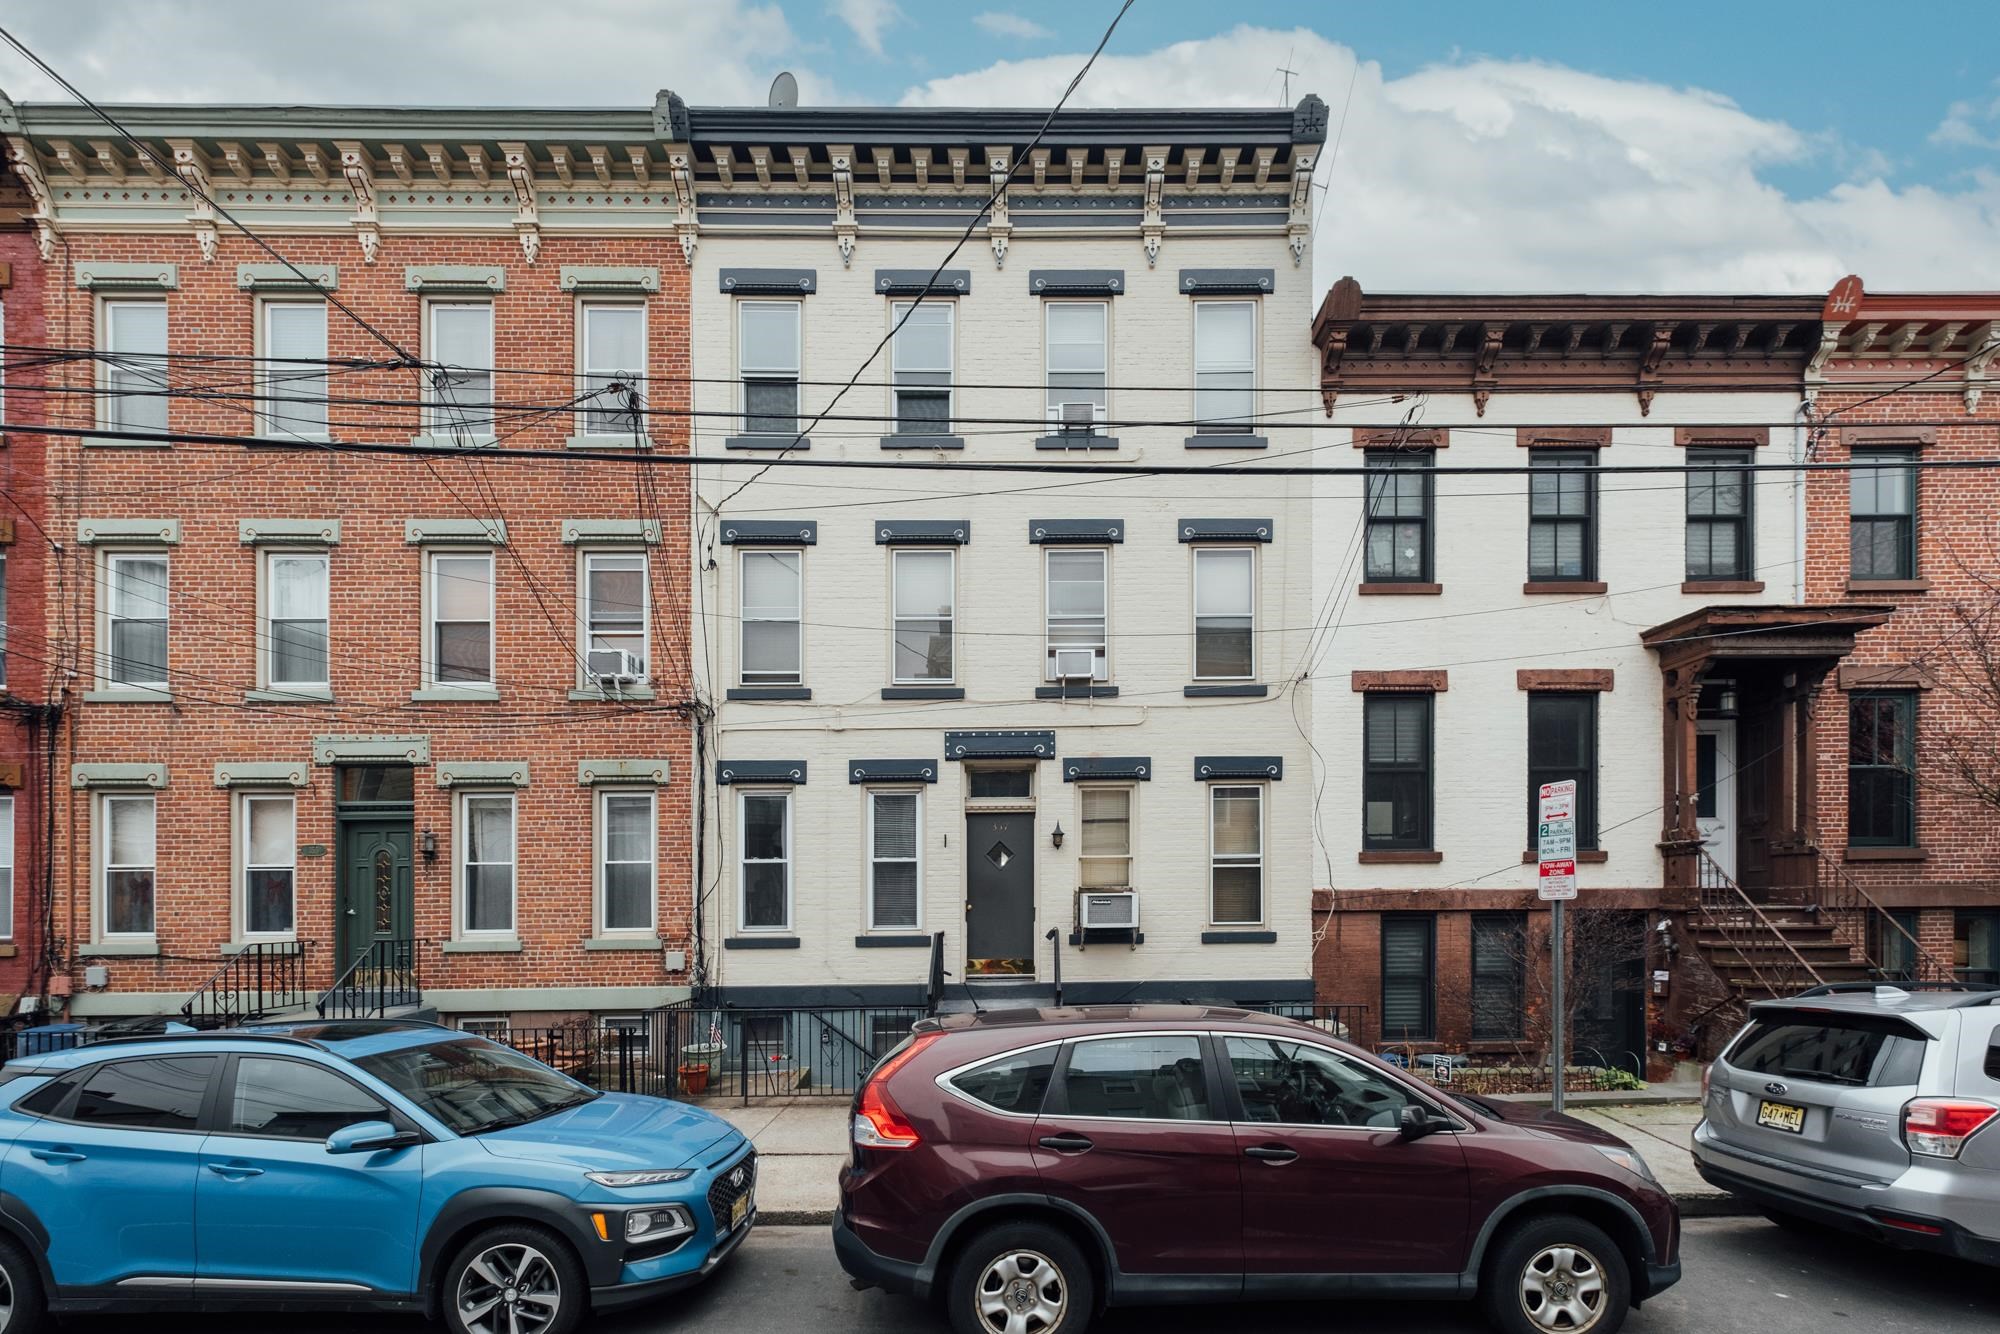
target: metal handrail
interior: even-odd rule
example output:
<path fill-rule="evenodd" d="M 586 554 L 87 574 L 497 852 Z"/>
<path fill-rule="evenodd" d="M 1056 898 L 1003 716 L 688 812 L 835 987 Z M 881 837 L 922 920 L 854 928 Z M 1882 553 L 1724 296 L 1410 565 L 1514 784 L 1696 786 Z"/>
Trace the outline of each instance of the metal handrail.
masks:
<path fill-rule="evenodd" d="M 334 1009 L 333 1017 L 346 1018 L 377 1016 L 385 1013 L 393 994 L 399 1005 L 418 996 L 418 941 L 411 938 L 377 938 L 349 964 L 330 988 L 319 997 L 315 1009 L 321 1018 L 329 1017 L 329 1007 Z M 372 981 L 357 985 L 356 979 L 371 962 L 373 966 Z"/>
<path fill-rule="evenodd" d="M 1704 848 L 1696 848 L 1695 853 L 1698 860 L 1698 901 L 1701 914 L 1724 939 L 1761 986 L 1775 994 L 1781 989 L 1769 979 L 1745 950 L 1723 915 L 1724 907 L 1731 911 L 1749 910 L 1769 937 L 1782 945 L 1813 985 L 1823 984 L 1824 980 L 1810 962 L 1801 955 L 1788 936 L 1778 927 Z"/>
<path fill-rule="evenodd" d="M 1843 866 L 1824 849 L 1818 849 L 1817 864 L 1820 871 L 1818 891 L 1819 904 L 1836 912 L 1849 912 L 1873 915 L 1863 919 L 1892 927 L 1908 942 L 1919 978 L 1942 979 L 1950 977 L 1955 965 L 1926 948 L 1919 939 L 1848 873 Z M 1876 959 L 1870 945 L 1872 933 L 1864 927 L 1855 945 L 1873 972 L 1882 973 L 1886 960 Z M 1845 896 L 1846 902 L 1829 902 L 1827 881 L 1830 874 L 1837 895 Z"/>
<path fill-rule="evenodd" d="M 302 1003 L 306 994 L 304 960 L 309 941 L 248 942 L 197 988 L 180 1009 L 185 1020 L 212 1019 L 225 1023 L 258 1017 L 278 1008 Z"/>

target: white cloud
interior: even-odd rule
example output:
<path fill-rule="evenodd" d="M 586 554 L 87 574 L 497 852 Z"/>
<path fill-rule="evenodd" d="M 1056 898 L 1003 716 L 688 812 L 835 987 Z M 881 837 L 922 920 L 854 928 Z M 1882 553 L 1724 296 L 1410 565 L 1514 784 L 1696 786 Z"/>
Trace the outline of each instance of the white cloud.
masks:
<path fill-rule="evenodd" d="M 1313 261 L 1321 286 L 1348 272 L 1371 290 L 1825 291 L 1844 272 L 1858 272 L 1876 289 L 2000 286 L 2000 175 L 1977 172 L 1952 189 L 1890 185 L 1867 149 L 1844 149 L 1833 159 L 1862 173 L 1814 198 L 1790 198 L 1759 173 L 1829 154 L 1825 138 L 1752 115 L 1716 92 L 1598 76 L 1534 61 L 1456 60 L 1397 79 L 1309 29 L 1281 32 L 1244 26 L 1209 38 L 1100 59 L 1072 105 L 1254 105 L 1275 59 L 1292 49 L 1293 88 L 1319 92 L 1338 126 L 1350 79 L 1354 88 L 1336 158 L 1330 141 L 1315 176 L 1328 184 Z M 905 104 L 1037 104 L 1057 97 L 1083 57 L 1076 53 L 997 62 L 983 70 L 929 81 L 906 92 Z"/>
<path fill-rule="evenodd" d="M 883 33 L 886 28 L 902 19 L 902 13 L 893 0 L 832 0 L 827 9 L 852 30 L 857 40 L 875 56 L 884 56 Z"/>
<path fill-rule="evenodd" d="M 1049 29 L 1020 15 L 1004 11 L 984 11 L 973 16 L 973 24 L 990 35 L 1025 40 L 1045 39 L 1054 35 Z"/>
<path fill-rule="evenodd" d="M 1991 149 L 2000 148 L 2000 96 L 1983 104 L 1970 100 L 1955 101 L 1949 107 L 1945 119 L 1931 132 L 1930 141 L 1943 146 Z"/>

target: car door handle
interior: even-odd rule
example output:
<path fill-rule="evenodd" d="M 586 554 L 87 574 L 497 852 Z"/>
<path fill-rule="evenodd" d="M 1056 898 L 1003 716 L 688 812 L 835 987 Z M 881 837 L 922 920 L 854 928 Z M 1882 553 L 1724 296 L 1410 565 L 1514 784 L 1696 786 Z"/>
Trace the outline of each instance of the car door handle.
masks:
<path fill-rule="evenodd" d="M 35 1148 L 30 1150 L 31 1155 L 39 1160 L 53 1164 L 63 1165 L 86 1161 L 87 1155 L 62 1146 L 45 1148 Z"/>
<path fill-rule="evenodd" d="M 238 1162 L 212 1163 L 207 1164 L 209 1170 L 232 1181 L 262 1175 L 264 1170 L 245 1163 Z"/>
<path fill-rule="evenodd" d="M 1297 1160 L 1299 1156 L 1298 1152 L 1287 1147 L 1279 1146 L 1252 1146 L 1244 1150 L 1246 1155 L 1255 1159 L 1275 1165 L 1282 1165 Z"/>
<path fill-rule="evenodd" d="M 1039 1138 L 1039 1146 L 1063 1153 L 1079 1154 L 1089 1151 L 1093 1146 L 1093 1141 L 1086 1137 L 1078 1134 L 1058 1134 Z"/>

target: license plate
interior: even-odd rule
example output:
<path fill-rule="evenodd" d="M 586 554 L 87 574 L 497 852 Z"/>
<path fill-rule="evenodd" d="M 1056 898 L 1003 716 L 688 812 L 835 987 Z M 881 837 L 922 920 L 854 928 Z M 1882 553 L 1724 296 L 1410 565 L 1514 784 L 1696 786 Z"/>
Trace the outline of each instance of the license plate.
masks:
<path fill-rule="evenodd" d="M 747 1192 L 735 1199 L 731 1207 L 729 1225 L 729 1230 L 733 1230 L 744 1223 L 747 1218 L 751 1205 L 751 1194 Z"/>
<path fill-rule="evenodd" d="M 1799 1106 L 1765 1100 L 1760 1102 L 1757 1118 L 1757 1125 L 1796 1134 L 1803 1134 L 1806 1109 Z"/>

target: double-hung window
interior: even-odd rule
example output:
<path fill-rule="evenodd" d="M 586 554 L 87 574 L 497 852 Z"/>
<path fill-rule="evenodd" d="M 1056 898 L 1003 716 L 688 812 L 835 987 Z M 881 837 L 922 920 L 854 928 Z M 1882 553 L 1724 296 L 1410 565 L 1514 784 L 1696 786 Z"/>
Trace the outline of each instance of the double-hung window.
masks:
<path fill-rule="evenodd" d="M 431 683 L 441 686 L 494 685 L 494 559 L 492 551 L 475 552 L 435 552 L 430 555 Z"/>
<path fill-rule="evenodd" d="M 916 929 L 920 927 L 921 843 L 920 793 L 914 791 L 870 791 L 869 796 L 869 847 L 870 851 L 868 925 L 870 929 Z"/>
<path fill-rule="evenodd" d="M 264 357 L 263 381 L 265 429 L 274 436 L 325 438 L 329 431 L 327 356 L 327 306 L 322 300 L 272 300 L 262 303 Z"/>
<path fill-rule="evenodd" d="M 584 302 L 579 309 L 581 393 L 592 395 L 581 415 L 580 431 L 582 435 L 617 437 L 632 441 L 646 435 L 643 388 L 646 336 L 646 308 L 633 302 Z"/>
<path fill-rule="evenodd" d="M 802 303 L 795 301 L 741 301 L 737 305 L 739 336 L 738 362 L 742 385 L 743 430 L 745 434 L 796 436 L 799 426 L 802 349 L 801 341 Z"/>
<path fill-rule="evenodd" d="M 254 794 L 243 797 L 241 805 L 242 850 L 241 923 L 245 938 L 290 935 L 295 925 L 296 837 L 296 807 L 294 797 L 288 794 Z"/>
<path fill-rule="evenodd" d="M 1431 729 L 1433 698 L 1430 694 L 1370 694 L 1364 696 L 1364 817 L 1363 846 L 1369 849 L 1430 849 L 1432 821 Z"/>
<path fill-rule="evenodd" d="M 429 354 L 438 367 L 427 372 L 427 419 L 432 433 L 448 437 L 456 433 L 477 436 L 493 431 L 494 371 L 493 305 L 490 301 L 436 302 L 429 304 Z"/>
<path fill-rule="evenodd" d="M 1217 925 L 1250 925 L 1263 921 L 1264 850 L 1263 821 L 1264 787 L 1212 785 L 1209 790 L 1210 822 L 1210 921 Z"/>
<path fill-rule="evenodd" d="M 655 928 L 656 840 L 655 794 L 652 790 L 607 790 L 598 794 L 599 862 L 598 928 L 605 933 L 648 932 Z"/>
<path fill-rule="evenodd" d="M 1224 548 L 1196 547 L 1194 551 L 1195 648 L 1194 675 L 1197 680 L 1248 680 L 1254 676 L 1255 552 L 1250 548 Z"/>
<path fill-rule="evenodd" d="M 1386 1042 L 1430 1039 L 1433 1035 L 1435 986 L 1434 967 L 1434 918 L 1429 915 L 1397 914 L 1381 918 L 1381 1039 Z"/>
<path fill-rule="evenodd" d="M 1526 947 L 1525 915 L 1513 912 L 1475 913 L 1471 919 L 1471 972 L 1472 976 L 1471 1035 L 1475 1041 L 1514 1039 L 1523 1035 Z"/>
<path fill-rule="evenodd" d="M 1044 304 L 1046 363 L 1046 402 L 1049 421 L 1058 432 L 1089 434 L 1108 418 L 1108 302 L 1049 301 Z"/>
<path fill-rule="evenodd" d="M 945 300 L 926 300 L 922 302 L 897 302 L 892 305 L 892 327 L 896 328 L 892 351 L 896 433 L 928 436 L 950 435 L 955 331 L 955 304 Z"/>
<path fill-rule="evenodd" d="M 1858 466 L 1849 473 L 1851 578 L 1858 581 L 1913 579 L 1917 577 L 1916 526 L 1917 473 L 1914 453 L 1902 450 L 1857 450 L 1852 458 Z"/>
<path fill-rule="evenodd" d="M 1686 476 L 1686 573 L 1688 580 L 1753 580 L 1751 516 L 1751 473 L 1741 470 L 1752 461 L 1749 452 L 1729 449 L 1695 448 L 1687 449 L 1687 462 L 1695 467 Z"/>
<path fill-rule="evenodd" d="M 1132 826 L 1135 789 L 1128 787 L 1090 784 L 1078 786 L 1080 814 L 1079 889 L 1124 889 L 1134 884 Z"/>
<path fill-rule="evenodd" d="M 1912 691 L 1882 691 L 1850 694 L 1849 815 L 1849 844 L 1853 846 L 1915 847 L 1915 767 L 1917 696 Z"/>
<path fill-rule="evenodd" d="M 1575 839 L 1578 849 L 1597 848 L 1596 695 L 1587 693 L 1535 693 L 1528 695 L 1528 848 L 1536 848 L 1539 834 L 1539 788 L 1546 784 L 1573 779 L 1576 783 L 1575 814 Z"/>
<path fill-rule="evenodd" d="M 739 792 L 740 924 L 745 931 L 791 929 L 792 894 L 791 890 L 792 796 L 790 790 L 770 791 L 745 790 Z"/>
<path fill-rule="evenodd" d="M 1586 470 L 1598 461 L 1594 451 L 1566 451 L 1534 450 L 1530 459 L 1529 492 L 1530 508 L 1528 574 L 1529 581 L 1587 581 L 1596 577 L 1596 473 Z"/>
<path fill-rule="evenodd" d="M 647 675 L 648 643 L 648 585 L 647 556 L 644 552 L 588 551 L 584 556 L 584 615 L 587 647 L 585 663 L 592 678 L 643 681 Z"/>
<path fill-rule="evenodd" d="M 164 552 L 113 552 L 106 555 L 104 564 L 105 630 L 109 641 L 104 670 L 107 685 L 165 689 L 168 683 L 168 555 Z"/>
<path fill-rule="evenodd" d="M 741 635 L 741 679 L 744 686 L 794 686 L 802 684 L 802 552 L 791 550 L 749 550 L 741 553 L 740 621 Z"/>
<path fill-rule="evenodd" d="M 272 551 L 265 553 L 266 638 L 265 676 L 272 688 L 327 688 L 329 684 L 329 558 L 325 552 Z"/>
<path fill-rule="evenodd" d="M 1049 549 L 1046 558 L 1046 647 L 1045 680 L 1054 680 L 1086 677 L 1096 681 L 1108 680 L 1108 551 L 1104 549 Z"/>
<path fill-rule="evenodd" d="M 1366 539 L 1363 578 L 1368 583 L 1430 583 L 1432 560 L 1431 524 L 1433 452 L 1428 450 L 1402 451 L 1373 450 L 1366 453 Z"/>
<path fill-rule="evenodd" d="M 893 680 L 898 683 L 950 683 L 955 677 L 955 553 L 949 549 L 911 549 L 892 552 L 893 646 Z"/>
<path fill-rule="evenodd" d="M 100 799 L 99 812 L 103 829 L 99 839 L 101 936 L 148 935 L 154 932 L 156 845 L 155 837 L 156 799 L 150 795 L 106 795 Z"/>
<path fill-rule="evenodd" d="M 510 793 L 465 793 L 460 798 L 460 930 L 465 935 L 513 933 L 515 926 L 516 864 L 516 806 L 514 794 Z"/>
<path fill-rule="evenodd" d="M 11 793 L 0 792 L 0 940 L 12 940 L 14 933 L 14 875 L 16 859 L 15 844 L 15 801 Z"/>
<path fill-rule="evenodd" d="M 1194 303 L 1195 417 L 1201 434 L 1250 433 L 1254 428 L 1257 327 L 1257 304 L 1250 301 L 1199 301 Z"/>
<path fill-rule="evenodd" d="M 103 351 L 107 354 L 102 365 L 100 423 L 107 429 L 164 434 L 168 425 L 167 306 L 161 299 L 142 300 L 106 300 L 101 305 Z"/>

